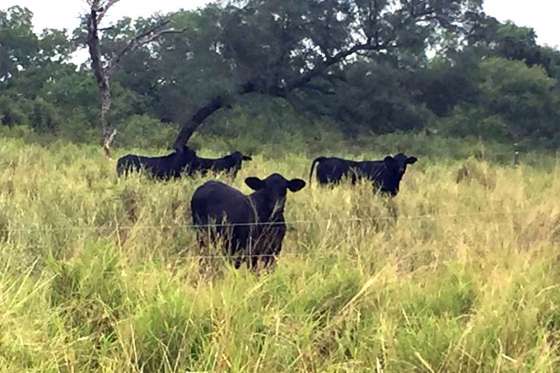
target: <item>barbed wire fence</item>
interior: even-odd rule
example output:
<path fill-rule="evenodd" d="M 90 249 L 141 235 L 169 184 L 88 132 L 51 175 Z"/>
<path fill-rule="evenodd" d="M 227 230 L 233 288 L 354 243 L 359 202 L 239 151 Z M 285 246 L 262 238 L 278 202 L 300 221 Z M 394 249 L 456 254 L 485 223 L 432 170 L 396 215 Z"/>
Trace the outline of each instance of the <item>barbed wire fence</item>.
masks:
<path fill-rule="evenodd" d="M 450 213 L 436 213 L 396 216 L 390 215 L 361 218 L 356 217 L 348 218 L 341 218 L 331 217 L 323 219 L 312 219 L 294 220 L 282 222 L 257 222 L 233 224 L 229 223 L 215 223 L 199 225 L 195 224 L 181 224 L 131 225 L 91 226 L 57 227 L 38 225 L 23 227 L 2 227 L 0 232 L 30 233 L 35 232 L 95 232 L 109 236 L 123 230 L 127 231 L 159 230 L 180 228 L 186 230 L 227 228 L 242 227 L 272 227 L 284 225 L 291 227 L 318 225 L 328 228 L 335 224 L 360 223 L 371 223 L 381 221 L 416 220 L 442 220 L 463 219 L 475 217 L 512 217 L 539 211 L 534 208 L 523 208 L 515 211 L 484 211 L 473 213 L 456 214 Z M 230 259 L 233 255 L 215 254 L 185 254 L 181 257 L 197 259 Z M 243 254 L 244 258 L 262 258 L 271 257 L 271 254 Z M 300 253 L 287 252 L 283 251 L 279 256 L 301 256 Z M 511 224 L 511 220 L 493 221 L 492 224 Z"/>
<path fill-rule="evenodd" d="M 34 225 L 26 227 L 6 228 L 1 228 L 0 231 L 27 232 L 36 230 L 51 231 L 76 231 L 85 230 L 131 229 L 144 230 L 151 229 L 174 228 L 180 227 L 185 228 L 214 228 L 227 227 L 250 226 L 267 226 L 284 225 L 288 226 L 311 225 L 326 223 L 333 223 L 370 222 L 374 220 L 398 220 L 403 219 L 407 220 L 426 219 L 435 219 L 442 218 L 446 219 L 474 217 L 481 216 L 513 216 L 535 211 L 533 208 L 525 208 L 517 211 L 492 211 L 463 214 L 440 214 L 442 213 L 396 216 L 391 215 L 379 216 L 374 216 L 370 218 L 341 218 L 311 219 L 297 220 L 278 222 L 259 222 L 237 223 L 220 223 L 198 224 L 183 224 L 179 223 L 175 224 L 137 225 L 93 226 L 55 227 L 46 227 L 38 225 Z"/>
<path fill-rule="evenodd" d="M 374 216 L 366 218 L 355 217 L 345 218 L 332 217 L 321 219 L 306 219 L 281 222 L 257 222 L 233 224 L 229 223 L 199 225 L 178 223 L 172 224 L 163 224 L 143 225 L 139 224 L 125 225 L 116 224 L 101 226 L 84 225 L 67 227 L 57 227 L 41 225 L 35 225 L 15 227 L 0 227 L 0 233 L 29 233 L 34 231 L 49 232 L 81 232 L 92 231 L 112 235 L 121 230 L 138 231 L 173 229 L 179 228 L 186 229 L 193 229 L 201 228 L 205 229 L 228 228 L 233 228 L 237 226 L 267 226 L 272 227 L 283 224 L 289 227 L 299 227 L 305 225 L 323 225 L 327 227 L 334 224 L 369 223 L 381 221 L 412 220 L 462 219 L 472 217 L 495 216 L 517 216 L 537 211 L 533 208 L 525 208 L 515 211 L 485 211 L 464 214 L 442 213 L 433 213 L 413 215 L 400 215 Z M 511 159 L 511 166 L 516 167 L 522 164 L 524 153 L 516 142 L 511 151 L 503 152 L 486 152 L 482 149 L 471 156 L 480 160 L 503 159 Z M 231 256 L 219 255 L 185 255 L 194 258 L 228 258 Z M 560 154 L 556 151 L 555 158 L 555 167 L 558 168 L 560 163 Z M 281 256 L 301 254 L 283 252 Z M 249 257 L 265 257 L 271 255 L 250 255 Z M 491 224 L 502 224 L 509 223 L 509 221 L 495 222 Z"/>

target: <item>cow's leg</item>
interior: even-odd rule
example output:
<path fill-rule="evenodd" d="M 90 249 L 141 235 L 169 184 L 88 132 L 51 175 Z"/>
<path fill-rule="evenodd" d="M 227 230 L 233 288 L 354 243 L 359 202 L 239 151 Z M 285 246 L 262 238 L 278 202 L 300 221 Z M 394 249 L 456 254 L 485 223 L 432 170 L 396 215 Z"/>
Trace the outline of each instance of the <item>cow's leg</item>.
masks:
<path fill-rule="evenodd" d="M 243 259 L 239 256 L 237 256 L 234 260 L 234 267 L 235 269 L 239 269 L 243 261 Z"/>
<path fill-rule="evenodd" d="M 259 261 L 259 257 L 255 255 L 254 255 L 250 257 L 251 269 L 252 271 L 257 272 L 258 272 Z"/>
<path fill-rule="evenodd" d="M 276 259 L 276 255 L 274 254 L 269 254 L 271 255 L 267 255 L 263 260 L 264 268 L 268 270 L 270 270 L 274 268 Z"/>
<path fill-rule="evenodd" d="M 226 251 L 230 257 L 233 261 L 234 268 L 238 270 L 246 260 L 245 255 L 246 255 L 244 246 L 239 238 L 236 232 L 229 231 L 227 241 Z"/>
<path fill-rule="evenodd" d="M 280 253 L 282 249 L 282 242 L 284 235 L 283 229 L 281 229 L 280 232 L 273 232 L 273 238 L 266 256 L 263 257 L 264 268 L 269 271 L 274 268 L 277 257 Z"/>
<path fill-rule="evenodd" d="M 247 257 L 247 262 L 249 266 L 252 271 L 257 272 L 258 270 L 259 258 L 260 260 L 259 254 L 260 254 L 258 250 L 255 250 L 255 246 L 259 247 L 258 246 L 258 239 L 253 241 L 252 236 L 249 240 L 249 247 Z"/>
<path fill-rule="evenodd" d="M 210 252 L 209 248 L 211 247 L 213 240 L 211 229 L 202 227 L 197 230 L 197 241 L 199 248 L 198 252 L 199 258 L 199 268 L 204 274 L 209 270 L 211 261 Z"/>

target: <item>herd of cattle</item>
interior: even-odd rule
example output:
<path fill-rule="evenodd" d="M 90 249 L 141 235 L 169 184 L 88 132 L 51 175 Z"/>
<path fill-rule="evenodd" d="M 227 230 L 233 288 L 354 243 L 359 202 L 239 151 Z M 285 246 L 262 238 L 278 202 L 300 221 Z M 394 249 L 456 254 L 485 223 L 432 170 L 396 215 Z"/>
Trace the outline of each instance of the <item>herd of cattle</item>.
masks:
<path fill-rule="evenodd" d="M 191 199 L 191 213 L 194 225 L 197 229 L 197 240 L 202 247 L 219 243 L 223 246 L 224 253 L 234 259 L 234 265 L 237 269 L 245 262 L 253 269 L 257 269 L 261 261 L 265 268 L 273 265 L 282 247 L 282 242 L 286 232 L 286 223 L 283 215 L 287 191 L 296 192 L 304 188 L 306 184 L 304 180 L 296 178 L 288 180 L 277 172 L 263 179 L 256 177 L 247 177 L 244 183 L 255 192 L 247 195 L 222 182 L 214 180 L 208 181 L 196 189 Z M 218 159 L 199 158 L 194 151 L 185 145 L 182 149 L 161 157 L 148 157 L 130 154 L 120 158 L 117 163 L 117 175 L 125 176 L 132 172 L 143 171 L 155 179 L 164 180 L 186 176 L 223 172 L 235 177 L 244 162 L 252 159 L 238 151 Z M 312 161 L 310 176 L 310 183 L 316 167 L 316 177 L 320 184 L 336 184 L 347 178 L 353 184 L 362 179 L 370 181 L 375 191 L 394 196 L 399 192 L 399 185 L 408 165 L 416 162 L 417 158 L 400 153 L 394 156 L 387 156 L 383 160 L 365 161 L 355 161 L 332 157 L 319 157 Z"/>

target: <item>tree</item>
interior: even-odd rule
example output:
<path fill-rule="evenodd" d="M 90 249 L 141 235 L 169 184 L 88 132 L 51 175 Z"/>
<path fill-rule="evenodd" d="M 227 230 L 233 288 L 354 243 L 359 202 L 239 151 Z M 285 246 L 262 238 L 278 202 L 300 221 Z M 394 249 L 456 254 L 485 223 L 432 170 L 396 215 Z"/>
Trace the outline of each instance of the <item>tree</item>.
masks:
<path fill-rule="evenodd" d="M 33 58 L 37 55 L 38 45 L 38 37 L 33 33 L 32 16 L 32 12 L 25 8 L 17 6 L 6 9 L 6 11 L 0 11 L 0 83 L 6 84 L 8 80 L 18 73 L 18 69 L 24 69 L 31 65 Z"/>
<path fill-rule="evenodd" d="M 40 98 L 43 87 L 75 71 L 75 65 L 67 63 L 73 50 L 72 44 L 65 30 L 57 30 L 47 29 L 38 34 L 34 34 L 32 21 L 33 15 L 29 9 L 16 6 L 0 11 L 0 122 L 5 125 L 27 124 L 39 130 L 52 132 L 60 117 L 55 112 L 52 102 L 48 102 L 48 97 Z M 40 123 L 34 121 L 40 117 L 37 113 L 46 113 L 46 120 Z"/>
<path fill-rule="evenodd" d="M 106 155 L 110 157 L 110 147 L 116 134 L 116 130 L 109 121 L 109 115 L 112 103 L 111 96 L 111 80 L 123 57 L 130 52 L 135 50 L 141 46 L 150 43 L 166 33 L 174 33 L 179 31 L 165 27 L 169 24 L 169 20 L 161 20 L 139 31 L 124 42 L 122 47 L 118 50 L 114 50 L 110 51 L 109 55 L 103 53 L 100 43 L 100 34 L 104 31 L 108 31 L 99 28 L 99 25 L 111 7 L 121 0 L 87 0 L 90 10 L 89 14 L 85 16 L 85 21 L 87 32 L 86 42 L 91 60 L 91 68 L 95 77 L 99 93 L 100 109 L 100 122 L 102 130 L 102 144 Z"/>
<path fill-rule="evenodd" d="M 418 56 L 419 51 L 423 52 L 430 35 L 437 29 L 445 29 L 462 33 L 469 19 L 467 15 L 480 10 L 481 1 L 461 0 L 440 1 L 394 0 L 231 0 L 224 3 L 223 8 L 212 21 L 214 27 L 220 29 L 219 38 L 209 47 L 214 49 L 216 57 L 224 60 L 231 70 L 234 87 L 210 98 L 197 109 L 189 119 L 185 121 L 174 143 L 174 148 L 179 149 L 211 115 L 222 108 L 232 104 L 238 96 L 253 93 L 275 96 L 289 99 L 294 93 L 309 90 L 322 91 L 325 87 L 316 83 L 332 84 L 337 80 L 341 65 L 353 59 L 374 59 L 379 56 L 392 54 L 403 64 L 410 64 L 410 60 L 404 60 L 407 50 L 410 56 Z"/>
<path fill-rule="evenodd" d="M 545 136 L 554 135 L 557 131 L 558 113 L 554 96 L 550 94 L 554 84 L 554 80 L 548 77 L 542 67 L 538 66 L 529 67 L 521 61 L 511 61 L 500 58 L 490 58 L 481 62 L 482 79 L 480 83 L 481 95 L 479 107 L 484 109 L 489 113 L 500 115 L 508 125 L 507 131 L 512 140 L 517 141 L 534 135 Z"/>

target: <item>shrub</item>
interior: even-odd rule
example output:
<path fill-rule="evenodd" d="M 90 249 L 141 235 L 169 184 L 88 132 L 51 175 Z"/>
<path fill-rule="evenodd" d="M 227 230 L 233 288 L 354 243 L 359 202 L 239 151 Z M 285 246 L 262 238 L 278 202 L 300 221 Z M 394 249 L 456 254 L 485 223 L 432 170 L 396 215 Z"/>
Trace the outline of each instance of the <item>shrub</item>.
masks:
<path fill-rule="evenodd" d="M 0 95 L 0 124 L 7 126 L 19 125 L 28 123 L 29 118 L 25 115 L 25 111 L 22 107 L 20 102 L 17 102 L 8 96 Z"/>
<path fill-rule="evenodd" d="M 61 122 L 59 114 L 55 107 L 53 105 L 42 98 L 39 97 L 34 100 L 32 104 L 32 109 L 29 120 L 32 128 L 40 132 L 48 132 L 52 133 L 57 129 Z"/>

